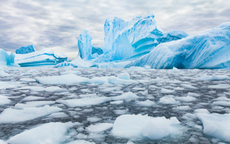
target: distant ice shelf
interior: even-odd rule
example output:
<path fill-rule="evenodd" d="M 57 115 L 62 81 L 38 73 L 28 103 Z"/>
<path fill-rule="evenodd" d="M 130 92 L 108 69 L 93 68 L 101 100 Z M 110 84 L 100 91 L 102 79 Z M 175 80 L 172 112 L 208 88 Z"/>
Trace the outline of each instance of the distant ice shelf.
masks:
<path fill-rule="evenodd" d="M 16 54 L 15 57 L 15 63 L 21 66 L 22 67 L 27 67 L 42 66 L 51 65 L 55 65 L 59 63 L 67 61 L 67 57 L 64 53 L 54 54 L 52 50 L 47 49 L 43 49 L 43 50 L 30 53 L 26 54 Z"/>

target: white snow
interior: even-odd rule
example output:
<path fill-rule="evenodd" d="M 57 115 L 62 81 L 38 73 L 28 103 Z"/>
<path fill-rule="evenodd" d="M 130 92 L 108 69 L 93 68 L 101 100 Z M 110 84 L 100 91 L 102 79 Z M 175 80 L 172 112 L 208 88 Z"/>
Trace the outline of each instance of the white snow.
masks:
<path fill-rule="evenodd" d="M 68 129 L 75 125 L 74 123 L 70 122 L 66 123 L 56 122 L 50 122 L 52 123 L 43 124 L 29 130 L 27 130 L 10 138 L 8 141 L 9 143 L 16 144 L 57 144 L 62 142 L 66 139 L 65 135 Z"/>
<path fill-rule="evenodd" d="M 55 112 L 61 111 L 63 109 L 56 107 L 49 106 L 46 106 L 37 108 L 34 107 L 21 109 L 17 109 L 9 108 L 5 109 L 0 115 L 0 123 L 15 123 L 22 122 L 30 120 L 44 116 Z"/>
<path fill-rule="evenodd" d="M 98 133 L 104 131 L 113 127 L 113 124 L 109 123 L 96 123 L 98 124 L 88 126 L 86 129 L 87 131 L 91 133 L 91 132 L 94 133 Z"/>
<path fill-rule="evenodd" d="M 172 117 L 169 119 L 164 118 L 166 117 L 150 117 L 146 115 L 145 116 L 141 115 L 123 115 L 121 116 L 120 116 L 115 120 L 114 125 L 112 130 L 112 134 L 116 136 L 121 137 L 132 139 L 136 139 L 143 138 L 147 137 L 154 140 L 155 139 L 159 139 L 172 135 L 176 135 L 182 132 L 182 130 L 179 122 L 176 117 Z"/>

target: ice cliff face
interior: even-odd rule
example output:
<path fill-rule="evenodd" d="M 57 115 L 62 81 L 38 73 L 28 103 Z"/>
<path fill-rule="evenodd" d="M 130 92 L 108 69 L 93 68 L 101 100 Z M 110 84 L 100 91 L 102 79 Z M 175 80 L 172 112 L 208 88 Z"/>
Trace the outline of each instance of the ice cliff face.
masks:
<path fill-rule="evenodd" d="M 104 45 L 102 48 L 103 52 L 104 53 L 97 57 L 91 55 L 93 50 L 91 43 L 92 37 L 88 33 L 88 31 L 85 31 L 80 35 L 78 43 L 79 51 L 81 58 L 85 60 L 90 60 L 96 58 L 96 62 L 105 62 L 125 60 L 132 59 L 139 57 L 148 53 L 158 45 L 158 44 L 167 42 L 184 38 L 188 36 L 185 32 L 181 31 L 174 31 L 167 33 L 163 33 L 161 29 L 157 24 L 154 18 L 154 15 L 150 15 L 145 17 L 137 17 L 127 22 L 121 19 L 116 17 L 112 20 L 107 19 L 105 22 L 104 27 L 105 38 L 104 39 Z"/>
<path fill-rule="evenodd" d="M 17 55 L 18 54 L 24 54 L 31 53 L 36 51 L 33 45 L 27 45 L 29 46 L 24 46 L 20 48 L 15 51 Z"/>
<path fill-rule="evenodd" d="M 78 41 L 78 45 L 80 57 L 85 60 L 91 60 L 92 58 L 92 47 L 93 49 L 91 42 L 92 41 L 92 37 L 89 35 L 88 30 L 84 30 L 80 35 Z"/>
<path fill-rule="evenodd" d="M 14 59 L 15 57 L 13 53 L 11 52 L 7 52 L 2 49 L 0 49 L 0 67 L 9 66 L 13 66 L 14 64 Z"/>
<path fill-rule="evenodd" d="M 195 68 L 209 68 L 213 69 L 220 68 L 230 68 L 230 22 L 227 22 L 212 29 L 195 36 L 191 36 L 187 38 L 180 40 L 162 44 L 159 45 L 155 48 L 148 54 L 136 60 L 126 67 L 135 66 L 149 66 L 152 68 L 162 69 L 175 67 L 188 69 Z"/>

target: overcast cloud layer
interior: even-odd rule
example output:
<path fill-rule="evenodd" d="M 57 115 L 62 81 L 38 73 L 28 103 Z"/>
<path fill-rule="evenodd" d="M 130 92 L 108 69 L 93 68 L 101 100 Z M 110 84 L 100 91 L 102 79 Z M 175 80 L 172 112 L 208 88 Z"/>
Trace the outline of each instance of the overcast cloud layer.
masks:
<path fill-rule="evenodd" d="M 98 46 L 103 45 L 104 32 L 103 29 L 105 19 L 108 18 L 119 17 L 125 20 L 130 20 L 134 17 L 141 15 L 144 16 L 150 13 L 154 14 L 158 24 L 163 30 L 165 32 L 172 30 L 183 30 L 192 35 L 213 27 L 225 22 L 230 21 L 230 0 L 193 0 L 189 1 L 185 0 L 0 0 L 0 48 L 7 50 L 13 51 L 19 47 L 34 44 L 37 50 L 45 48 L 51 48 L 56 52 L 65 52 L 71 58 L 77 57 L 77 40 L 79 35 L 84 29 L 88 29 L 93 38 L 93 45 Z"/>

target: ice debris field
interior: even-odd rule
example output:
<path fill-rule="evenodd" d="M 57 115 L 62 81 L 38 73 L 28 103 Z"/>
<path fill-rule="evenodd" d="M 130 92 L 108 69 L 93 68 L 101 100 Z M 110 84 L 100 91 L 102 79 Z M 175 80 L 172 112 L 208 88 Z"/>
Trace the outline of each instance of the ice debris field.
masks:
<path fill-rule="evenodd" d="M 0 135 L 1 143 L 19 144 L 54 143 L 82 144 L 101 143 L 157 143 L 230 143 L 230 74 L 228 70 L 181 70 L 177 69 L 167 70 L 145 69 L 138 67 L 125 69 L 113 68 L 61 68 L 57 69 L 40 67 L 38 68 L 8 68 L 1 70 L 0 83 Z"/>
<path fill-rule="evenodd" d="M 78 41 L 79 55 L 72 61 L 63 53 L 55 53 L 49 49 L 37 50 L 33 45 L 23 46 L 11 52 L 0 49 L 0 144 L 108 144 L 115 143 L 122 144 L 183 143 L 188 144 L 192 143 L 219 144 L 230 143 L 230 75 L 229 71 L 230 65 L 230 22 L 225 23 L 197 35 L 190 36 L 185 32 L 180 30 L 165 32 L 157 25 L 154 15 L 150 15 L 143 17 L 137 17 L 128 22 L 119 18 L 107 19 L 104 25 L 104 45 L 99 48 L 92 45 L 92 38 L 87 30 L 83 31 L 80 35 Z"/>

